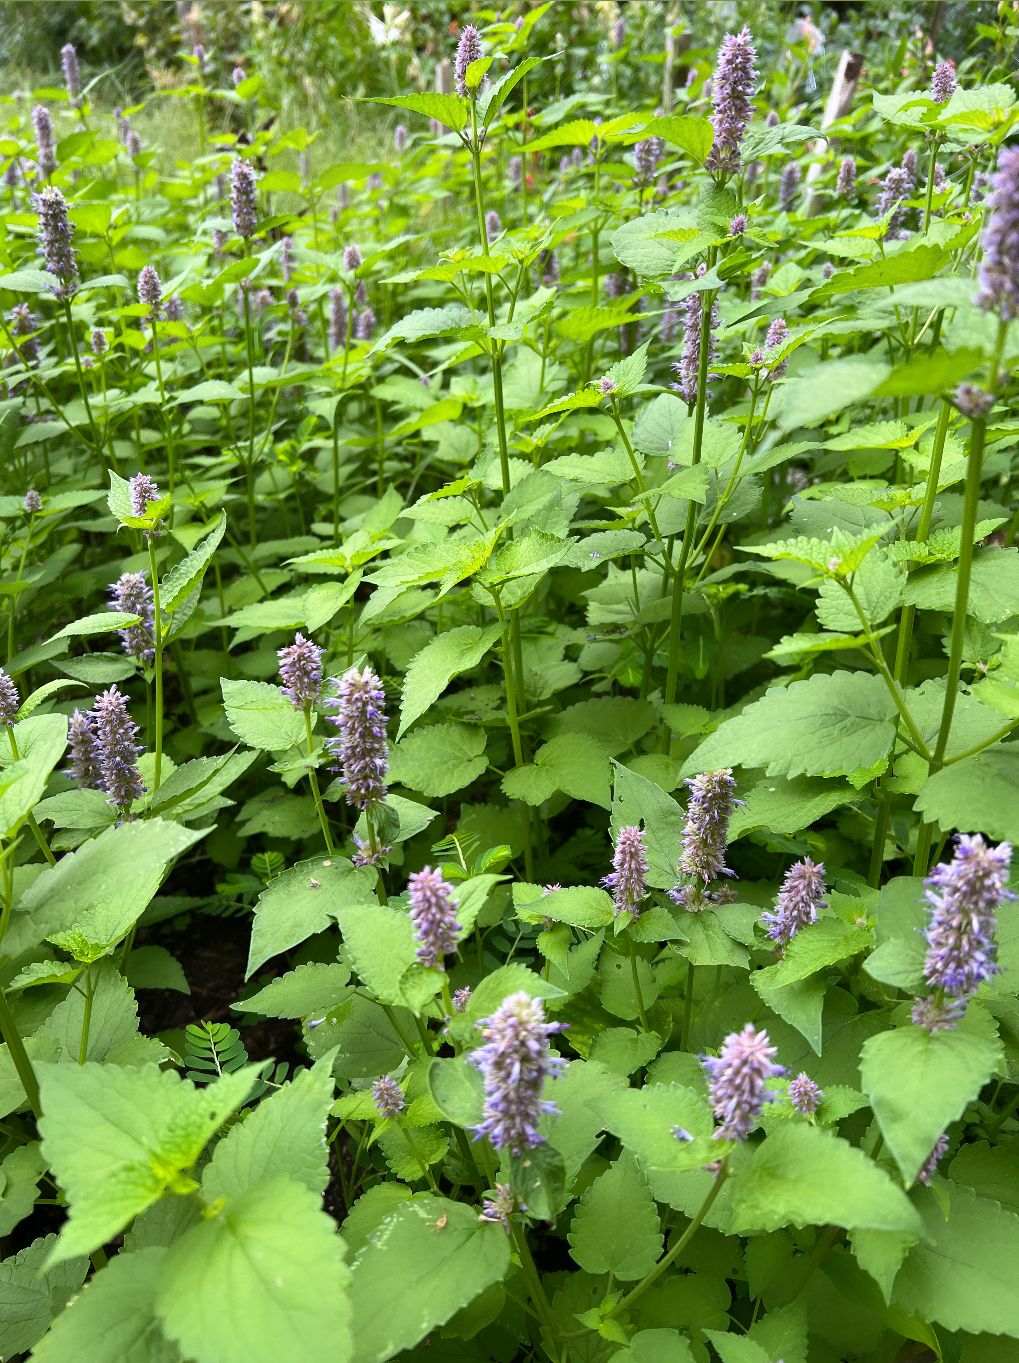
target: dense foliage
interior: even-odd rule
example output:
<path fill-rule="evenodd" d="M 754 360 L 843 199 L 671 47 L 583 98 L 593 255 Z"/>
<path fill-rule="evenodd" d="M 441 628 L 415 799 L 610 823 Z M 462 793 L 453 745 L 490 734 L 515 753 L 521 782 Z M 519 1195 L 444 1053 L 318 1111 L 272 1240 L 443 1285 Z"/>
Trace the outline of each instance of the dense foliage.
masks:
<path fill-rule="evenodd" d="M 49 1363 L 381 1363 L 389 1358 L 570 1363 L 1005 1363 L 1019 1352 L 1019 935 L 1010 843 L 1019 830 L 1019 576 L 1016 509 L 1019 205 L 1014 8 L 949 5 L 941 36 L 970 32 L 958 50 L 925 46 L 927 7 L 846 63 L 809 19 L 733 30 L 717 48 L 676 22 L 647 73 L 652 7 L 570 7 L 597 69 L 570 88 L 555 6 L 457 18 L 448 93 L 395 94 L 380 77 L 367 115 L 399 118 L 389 149 L 368 160 L 274 117 L 286 72 L 189 44 L 172 90 L 179 145 L 144 145 L 141 108 L 92 105 L 72 46 L 63 49 L 64 86 L 6 98 L 0 148 L 0 510 L 4 662 L 0 683 L 0 1356 Z M 365 71 L 419 22 L 386 6 Z"/>

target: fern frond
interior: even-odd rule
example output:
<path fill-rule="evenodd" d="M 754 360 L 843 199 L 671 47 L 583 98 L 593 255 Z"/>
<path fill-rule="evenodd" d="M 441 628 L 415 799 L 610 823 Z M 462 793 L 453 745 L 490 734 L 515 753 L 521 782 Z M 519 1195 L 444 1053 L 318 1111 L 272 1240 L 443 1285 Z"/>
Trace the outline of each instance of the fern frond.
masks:
<path fill-rule="evenodd" d="M 248 1060 L 246 1049 L 238 1031 L 225 1023 L 203 1022 L 198 1024 L 189 1024 L 185 1030 L 184 1062 L 187 1076 L 195 1084 L 207 1084 L 226 1074 L 240 1069 Z"/>

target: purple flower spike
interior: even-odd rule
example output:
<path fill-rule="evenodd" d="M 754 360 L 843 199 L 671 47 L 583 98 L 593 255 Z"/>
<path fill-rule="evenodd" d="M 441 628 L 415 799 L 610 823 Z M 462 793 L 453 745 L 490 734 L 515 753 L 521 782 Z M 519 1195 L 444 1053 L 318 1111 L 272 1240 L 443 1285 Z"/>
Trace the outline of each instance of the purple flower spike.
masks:
<path fill-rule="evenodd" d="M 37 239 L 46 269 L 60 281 L 54 291 L 58 298 L 69 298 L 73 292 L 78 275 L 78 268 L 72 244 L 74 229 L 69 219 L 68 206 L 60 189 L 47 185 L 35 197 L 35 206 L 38 217 L 38 228 Z"/>
<path fill-rule="evenodd" d="M 376 314 L 371 307 L 367 306 L 357 315 L 355 326 L 355 335 L 357 340 L 366 341 L 371 339 L 374 333 L 376 324 Z"/>
<path fill-rule="evenodd" d="M 911 196 L 914 188 L 914 181 L 907 165 L 890 168 L 881 184 L 881 190 L 875 210 L 875 215 L 879 218 L 894 209 L 887 228 L 889 237 L 897 236 L 902 221 L 903 213 L 897 206 L 902 200 Z"/>
<path fill-rule="evenodd" d="M 408 138 L 408 130 L 405 124 L 398 124 L 394 130 L 394 146 L 397 153 L 402 154 L 406 149 Z"/>
<path fill-rule="evenodd" d="M 685 402 L 692 406 L 696 403 L 699 379 L 701 340 L 704 300 L 704 293 L 691 293 L 682 304 L 684 318 L 682 359 L 671 367 L 678 381 L 671 385 L 680 395 Z M 713 303 L 709 328 L 708 366 L 715 356 L 714 334 L 719 320 L 717 303 Z"/>
<path fill-rule="evenodd" d="M 836 184 L 836 193 L 839 198 L 846 200 L 852 200 L 855 196 L 855 192 L 857 168 L 855 158 L 851 156 L 845 156 L 840 164 Z"/>
<path fill-rule="evenodd" d="M 134 741 L 139 729 L 128 712 L 126 699 L 114 685 L 97 697 L 91 716 L 91 723 L 94 736 L 96 760 L 108 802 L 123 814 L 146 790 L 137 766 L 138 748 Z"/>
<path fill-rule="evenodd" d="M 136 130 L 129 128 L 126 133 L 124 143 L 126 152 L 131 159 L 136 158 L 141 152 L 141 146 L 140 137 Z"/>
<path fill-rule="evenodd" d="M 246 71 L 241 66 L 235 66 L 232 72 L 232 81 L 235 89 L 246 79 L 247 75 Z"/>
<path fill-rule="evenodd" d="M 475 98 L 477 91 L 468 88 L 466 76 L 469 66 L 483 57 L 483 49 L 478 31 L 473 25 L 467 24 L 462 31 L 455 54 L 454 75 L 455 87 L 458 95 Z"/>
<path fill-rule="evenodd" d="M 985 416 L 990 410 L 994 403 L 994 395 L 975 385 L 967 383 L 959 383 L 954 395 L 954 401 L 960 412 L 971 420 L 976 420 Z"/>
<path fill-rule="evenodd" d="M 928 946 L 924 968 L 926 984 L 936 992 L 933 999 L 919 1000 L 913 1019 L 933 1031 L 951 1028 L 966 1000 L 998 969 L 994 957 L 994 936 L 997 910 L 1017 896 L 1007 887 L 1013 849 L 1007 841 L 992 847 L 978 834 L 958 836 L 953 862 L 937 864 L 926 881 L 930 920 L 926 935 Z"/>
<path fill-rule="evenodd" d="M 114 611 L 142 616 L 142 623 L 118 631 L 124 652 L 144 663 L 151 663 L 155 658 L 153 593 L 143 574 L 127 572 L 109 587 L 110 606 Z"/>
<path fill-rule="evenodd" d="M 490 1224 L 501 1224 L 509 1234 L 510 1230 L 510 1217 L 518 1205 L 511 1186 L 504 1183 L 496 1183 L 490 1195 L 483 1199 L 482 1210 L 479 1215 L 479 1221 Z M 521 1205 L 520 1210 L 526 1210 Z"/>
<path fill-rule="evenodd" d="M 712 77 L 714 141 L 707 163 L 707 169 L 727 175 L 738 172 L 740 164 L 740 146 L 753 113 L 752 101 L 756 79 L 756 54 L 749 29 L 745 26 L 738 35 L 727 34 L 720 48 L 717 63 Z"/>
<path fill-rule="evenodd" d="M 957 81 L 954 61 L 947 60 L 937 64 L 932 75 L 930 90 L 930 99 L 937 104 L 946 104 L 957 88 Z"/>
<path fill-rule="evenodd" d="M 783 169 L 780 180 L 779 199 L 780 210 L 787 213 L 792 211 L 795 206 L 798 197 L 801 175 L 799 164 L 792 160 Z"/>
<path fill-rule="evenodd" d="M 764 1104 L 773 1097 L 765 1088 L 766 1081 L 784 1074 L 783 1067 L 772 1063 L 777 1049 L 771 1045 L 766 1031 L 758 1031 L 748 1022 L 741 1032 L 727 1035 L 718 1057 L 703 1056 L 701 1060 L 710 1080 L 710 1096 L 714 1113 L 721 1123 L 714 1133 L 716 1139 L 745 1140 L 756 1125 Z"/>
<path fill-rule="evenodd" d="M 24 495 L 23 508 L 27 515 L 33 515 L 39 512 L 42 506 L 42 499 L 40 494 L 35 488 L 29 488 Z"/>
<path fill-rule="evenodd" d="M 612 890 L 616 915 L 629 912 L 635 920 L 639 915 L 641 902 L 647 894 L 647 880 L 648 866 L 643 831 L 638 825 L 620 828 L 615 847 L 612 872 L 603 878 L 602 885 Z"/>
<path fill-rule="evenodd" d="M 347 312 L 344 290 L 335 287 L 330 294 L 330 311 L 329 334 L 330 345 L 334 350 L 345 346 L 346 340 Z"/>
<path fill-rule="evenodd" d="M 79 65 L 76 51 L 73 45 L 68 43 L 61 50 L 61 64 L 65 82 L 65 87 L 71 104 L 77 103 L 81 90 Z"/>
<path fill-rule="evenodd" d="M 660 160 L 664 150 L 664 140 L 657 136 L 651 136 L 636 143 L 634 147 L 634 161 L 637 184 L 643 186 L 650 185 L 654 180 Z"/>
<path fill-rule="evenodd" d="M 0 724 L 7 726 L 13 725 L 21 703 L 18 688 L 5 669 L 0 668 Z"/>
<path fill-rule="evenodd" d="M 453 900 L 450 887 L 445 881 L 441 872 L 427 867 L 409 877 L 409 911 L 417 943 L 417 958 L 425 966 L 443 969 L 443 957 L 456 952 L 461 926 L 456 920 L 456 905 Z"/>
<path fill-rule="evenodd" d="M 148 474 L 138 473 L 129 480 L 131 515 L 138 518 L 144 518 L 148 515 L 147 504 L 159 500 L 160 496 L 158 486 Z"/>
<path fill-rule="evenodd" d="M 947 1133 L 942 1133 L 924 1163 L 917 1176 L 917 1181 L 925 1186 L 929 1185 L 940 1161 L 948 1150 L 949 1140 Z"/>
<path fill-rule="evenodd" d="M 250 163 L 238 157 L 233 160 L 231 170 L 231 205 L 234 229 L 239 236 L 248 237 L 254 234 L 257 222 L 256 203 L 256 184 L 254 171 Z"/>
<path fill-rule="evenodd" d="M 801 1072 L 790 1082 L 788 1090 L 788 1097 L 795 1110 L 803 1115 L 811 1115 L 815 1113 L 823 1100 L 823 1091 L 806 1073 Z"/>
<path fill-rule="evenodd" d="M 511 1154 L 517 1155 L 544 1142 L 537 1128 L 543 1114 L 557 1111 L 554 1103 L 541 1099 L 546 1078 L 555 1078 L 566 1062 L 550 1050 L 547 1037 L 562 1030 L 562 1024 L 546 1022 L 541 1001 L 522 991 L 507 997 L 493 1014 L 478 1024 L 486 1041 L 467 1058 L 481 1071 L 484 1082 L 485 1098 L 482 1124 L 475 1128 L 476 1139 L 487 1135 L 495 1149 L 508 1148 Z"/>
<path fill-rule="evenodd" d="M 462 1013 L 466 1008 L 472 996 L 472 989 L 469 987 L 463 987 L 454 992 L 452 998 L 453 1008 L 456 1013 Z"/>
<path fill-rule="evenodd" d="M 142 268 L 138 276 L 137 287 L 139 302 L 148 307 L 152 318 L 159 318 L 162 308 L 162 283 L 156 270 L 153 265 L 149 264 Z"/>
<path fill-rule="evenodd" d="M 343 268 L 349 272 L 353 272 L 357 270 L 362 263 L 362 255 L 359 248 L 356 244 L 352 243 L 344 247 L 343 256 Z"/>
<path fill-rule="evenodd" d="M 489 241 L 500 234 L 502 230 L 501 220 L 498 213 L 494 210 L 490 210 L 486 213 L 485 220 L 485 224 L 486 234 Z"/>
<path fill-rule="evenodd" d="M 748 221 L 746 213 L 738 213 L 731 219 L 728 229 L 728 235 L 731 237 L 738 237 L 743 235 L 747 231 Z"/>
<path fill-rule="evenodd" d="M 31 112 L 37 147 L 37 158 L 40 171 L 44 178 L 48 179 L 56 168 L 55 147 L 51 120 L 49 112 L 44 105 L 36 105 Z"/>
<path fill-rule="evenodd" d="M 814 863 L 807 857 L 793 865 L 786 874 L 776 900 L 776 911 L 763 913 L 762 921 L 768 929 L 769 938 L 784 946 L 804 927 L 817 921 L 819 909 L 826 907 L 823 863 Z"/>
<path fill-rule="evenodd" d="M 765 343 L 765 348 L 768 353 L 781 350 L 789 338 L 789 327 L 783 318 L 776 318 L 771 323 L 766 334 Z M 779 378 L 787 369 L 788 361 L 784 359 L 778 363 L 770 366 L 768 370 L 768 379 L 773 380 Z"/>
<path fill-rule="evenodd" d="M 92 717 L 89 713 L 76 708 L 69 721 L 68 732 L 68 740 L 70 764 L 67 774 L 83 789 L 102 789 L 103 785 L 97 759 Z"/>
<path fill-rule="evenodd" d="M 388 1119 L 395 1118 L 405 1108 L 405 1096 L 397 1081 L 388 1076 L 382 1076 L 373 1083 L 372 1090 L 372 1097 L 382 1117 Z"/>
<path fill-rule="evenodd" d="M 283 693 L 298 711 L 313 705 L 318 701 L 322 683 L 322 650 L 301 634 L 296 633 L 293 644 L 277 651 Z"/>
<path fill-rule="evenodd" d="M 680 874 L 699 879 L 706 884 L 720 876 L 730 876 L 734 874 L 725 864 L 728 841 L 729 822 L 736 804 L 735 793 L 736 788 L 731 767 L 701 774 L 685 781 L 691 791 L 682 839 L 683 848 L 678 869 Z"/>
<path fill-rule="evenodd" d="M 388 768 L 388 747 L 386 737 L 385 695 L 380 680 L 369 665 L 361 672 L 351 668 L 339 681 L 336 693 L 326 702 L 335 713 L 328 720 L 340 730 L 338 736 L 328 740 L 328 748 L 339 760 L 348 803 L 356 808 L 365 810 L 384 800 L 387 793 L 385 778 Z"/>
<path fill-rule="evenodd" d="M 1019 146 L 1013 146 L 1000 151 L 996 172 L 991 179 L 991 190 L 986 199 L 987 215 L 982 238 L 983 254 L 979 271 L 980 291 L 976 301 L 984 310 L 997 312 L 1002 321 L 1009 321 L 1019 317 Z"/>

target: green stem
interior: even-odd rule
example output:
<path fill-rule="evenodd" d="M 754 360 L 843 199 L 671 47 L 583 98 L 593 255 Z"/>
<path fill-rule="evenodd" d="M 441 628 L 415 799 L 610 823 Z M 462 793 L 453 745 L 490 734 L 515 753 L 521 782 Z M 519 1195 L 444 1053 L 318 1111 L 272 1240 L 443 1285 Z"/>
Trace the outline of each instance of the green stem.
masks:
<path fill-rule="evenodd" d="M 78 1064 L 83 1066 L 86 1062 L 95 989 L 91 965 L 85 967 L 85 1003 L 83 1015 L 78 1058 Z"/>
<path fill-rule="evenodd" d="M 254 354 L 249 289 L 243 281 L 241 289 L 244 311 L 246 355 L 249 386 L 249 444 L 246 474 L 247 514 L 250 547 L 254 549 L 256 541 L 254 494 L 255 430 L 255 415 Z"/>
<path fill-rule="evenodd" d="M 930 754 L 922 735 L 913 718 L 905 702 L 901 687 L 890 672 L 880 647 L 871 638 L 870 643 L 871 656 L 909 735 L 910 739 L 920 756 L 927 760 Z M 849 580 L 839 579 L 840 584 L 847 594 L 861 624 L 863 632 L 868 636 L 872 636 L 872 626 Z"/>
<path fill-rule="evenodd" d="M 153 601 L 153 630 L 155 697 L 155 729 L 153 793 L 158 790 L 161 780 L 163 737 L 163 636 L 161 620 L 160 587 L 155 552 L 155 536 L 148 533 L 148 550 Z"/>
<path fill-rule="evenodd" d="M 681 1051 L 686 1051 L 689 1042 L 689 1038 L 692 1022 L 692 1012 L 693 1008 L 695 968 L 692 962 L 688 962 L 685 994 L 680 1047 Z"/>
<path fill-rule="evenodd" d="M 64 297 L 62 300 L 69 338 L 80 390 L 88 421 L 91 437 L 97 456 L 102 460 L 102 444 L 94 418 L 89 400 L 79 353 L 79 349 L 69 299 Z"/>
<path fill-rule="evenodd" d="M 645 1032 L 650 1030 L 638 972 L 638 960 L 632 938 L 628 932 L 626 937 L 632 980 L 640 1022 Z"/>
<path fill-rule="evenodd" d="M 621 439 L 632 467 L 635 482 L 643 500 L 646 513 L 656 539 L 659 543 L 663 542 L 655 511 L 651 503 L 641 469 L 634 450 L 626 432 L 619 413 L 617 400 L 613 398 L 611 408 L 611 415 Z"/>
<path fill-rule="evenodd" d="M 326 845 L 327 852 L 331 857 L 334 853 L 334 849 L 329 824 L 321 794 L 316 769 L 311 765 L 308 774 L 316 810 Z M 311 721 L 311 704 L 306 704 L 304 708 L 305 729 L 308 755 L 310 762 L 314 752 L 314 740 Z"/>
<path fill-rule="evenodd" d="M 31 542 L 32 527 L 34 520 L 34 513 L 29 519 L 24 539 L 12 596 L 8 621 L 7 655 L 8 667 L 14 652 L 15 631 L 14 630 L 16 609 L 20 585 L 28 552 Z"/>
<path fill-rule="evenodd" d="M 56 859 L 48 843 L 33 814 L 29 812 L 26 822 L 44 856 L 50 866 L 56 866 Z M 7 731 L 13 759 L 19 761 L 20 755 L 13 727 L 9 724 Z M 4 935 L 0 932 L 0 941 Z"/>
<path fill-rule="evenodd" d="M 38 1081 L 4 991 L 0 988 L 0 1035 L 7 1045 L 13 1064 L 23 1087 L 30 1106 L 37 1119 L 41 1116 L 41 1107 Z"/>
<path fill-rule="evenodd" d="M 565 1354 L 559 1341 L 560 1332 L 529 1248 L 523 1228 L 514 1222 L 511 1226 L 511 1233 L 531 1299 L 538 1317 L 547 1333 L 550 1344 L 554 1343 L 559 1351 L 560 1363 L 565 1363 Z"/>
<path fill-rule="evenodd" d="M 168 471 L 168 489 L 170 497 L 174 495 L 176 483 L 176 465 L 174 435 L 174 423 L 167 411 L 166 395 L 162 371 L 157 320 L 154 313 L 151 318 L 151 331 L 153 351 L 161 409 L 166 418 L 166 432 Z M 172 525 L 172 506 L 171 506 L 170 515 Z"/>

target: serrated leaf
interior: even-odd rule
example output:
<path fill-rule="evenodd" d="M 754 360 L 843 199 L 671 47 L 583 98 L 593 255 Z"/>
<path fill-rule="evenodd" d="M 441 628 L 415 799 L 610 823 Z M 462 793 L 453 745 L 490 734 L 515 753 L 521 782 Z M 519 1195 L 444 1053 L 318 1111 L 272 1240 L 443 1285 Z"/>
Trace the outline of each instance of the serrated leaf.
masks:
<path fill-rule="evenodd" d="M 305 732 L 303 712 L 294 708 L 279 687 L 264 682 L 252 681 L 235 681 L 223 678 L 221 684 L 225 712 L 230 730 L 243 742 L 253 748 L 274 751 L 290 748 L 303 741 Z"/>
<path fill-rule="evenodd" d="M 401 716 L 397 739 L 401 737 L 415 720 L 424 714 L 445 689 L 454 677 L 475 667 L 499 638 L 500 630 L 498 624 L 484 628 L 468 625 L 447 631 L 429 642 L 411 661 L 405 674 L 401 703 Z"/>
<path fill-rule="evenodd" d="M 571 1256 L 582 1269 L 592 1274 L 613 1273 L 618 1281 L 636 1281 L 650 1271 L 662 1253 L 664 1242 L 655 1201 L 633 1157 L 625 1152 L 589 1186 L 577 1205 L 568 1238 Z"/>

